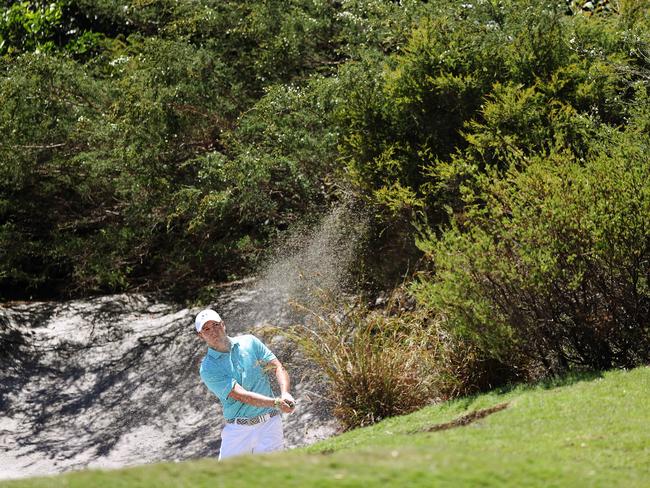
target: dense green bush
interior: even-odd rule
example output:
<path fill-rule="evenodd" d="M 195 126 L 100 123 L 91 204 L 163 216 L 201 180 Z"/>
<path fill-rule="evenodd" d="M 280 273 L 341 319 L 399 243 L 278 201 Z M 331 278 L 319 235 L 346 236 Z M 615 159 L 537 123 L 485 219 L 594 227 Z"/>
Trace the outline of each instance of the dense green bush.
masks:
<path fill-rule="evenodd" d="M 8 286 L 28 288 L 49 282 L 55 292 L 58 284 L 75 292 L 122 289 L 134 283 L 132 279 L 168 267 L 156 258 L 173 248 L 175 239 L 164 234 L 173 189 L 184 185 L 192 176 L 184 162 L 219 144 L 222 129 L 217 122 L 232 113 L 224 86 L 224 70 L 207 51 L 193 51 L 182 43 L 148 40 L 137 46 L 138 53 L 118 59 L 110 73 L 118 82 L 92 78 L 76 62 L 52 56 L 26 55 L 5 64 L 0 94 L 4 102 L 1 109 L 2 133 L 1 140 L 4 199 L 3 217 L 12 231 L 6 251 L 11 257 L 2 264 L 12 270 L 22 270 L 25 281 L 12 271 L 3 272 L 6 279 L 16 278 Z M 72 283 L 59 282 L 67 277 Z"/>
<path fill-rule="evenodd" d="M 92 100 L 100 104 L 105 94 L 102 85 L 85 76 L 79 66 L 63 59 L 34 54 L 26 55 L 11 64 L 3 63 L 0 85 L 0 143 L 1 231 L 3 244 L 0 277 L 11 286 L 22 287 L 30 283 L 45 283 L 53 285 L 65 279 L 72 271 L 71 263 L 60 258 L 68 253 L 64 250 L 80 235 L 104 226 L 111 217 L 101 206 L 104 189 L 97 181 L 85 161 L 76 157 L 90 143 L 86 123 L 96 118 L 100 111 Z M 90 188 L 95 194 L 87 193 Z"/>
<path fill-rule="evenodd" d="M 474 184 L 465 186 L 465 211 L 455 217 L 453 227 L 438 238 L 429 234 L 419 244 L 435 264 L 435 277 L 421 277 L 415 288 L 420 301 L 440 313 L 448 330 L 473 342 L 484 355 L 503 361 L 520 375 L 563 371 L 572 366 L 595 368 L 630 367 L 650 360 L 650 287 L 650 166 L 647 156 L 649 140 L 646 133 L 632 127 L 626 132 L 602 131 L 585 160 L 580 160 L 567 151 L 535 156 L 518 166 L 512 165 L 503 176 L 494 170 L 476 177 Z"/>
<path fill-rule="evenodd" d="M 478 3 L 442 2 L 427 7 L 428 16 L 421 18 L 399 53 L 380 64 L 371 60 L 368 67 L 360 67 L 356 81 L 346 90 L 340 125 L 344 126 L 342 152 L 353 180 L 373 200 L 391 210 L 406 208 L 416 212 L 424 209 L 438 221 L 440 216 L 435 210 L 447 203 L 435 190 L 440 181 L 440 170 L 459 152 L 471 145 L 477 153 L 471 158 L 485 164 L 499 163 L 499 151 L 511 146 L 525 152 L 535 152 L 559 145 L 584 152 L 594 134 L 585 133 L 581 118 L 588 117 L 607 124 L 623 124 L 630 93 L 627 87 L 634 73 L 626 67 L 642 56 L 648 33 L 621 26 L 621 16 L 567 17 L 564 3 L 534 4 L 523 2 Z"/>
<path fill-rule="evenodd" d="M 629 87 L 642 77 L 637 69 L 643 65 L 648 31 L 623 19 L 623 15 L 601 11 L 598 16 L 568 15 L 565 2 L 538 3 L 522 2 L 435 2 L 423 6 L 406 41 L 388 57 L 374 50 L 340 68 L 341 101 L 336 110 L 337 125 L 341 128 L 340 160 L 345 164 L 346 180 L 376 211 L 378 218 L 371 257 L 382 257 L 368 266 L 380 272 L 383 263 L 396 264 L 389 270 L 393 278 L 416 265 L 419 255 L 413 250 L 413 219 L 435 227 L 448 221 L 445 207 L 462 208 L 459 189 L 465 175 L 493 166 L 508 168 L 514 157 L 523 162 L 527 156 L 564 149 L 583 158 L 600 132 L 599 126 L 625 125 L 633 92 Z"/>
<path fill-rule="evenodd" d="M 647 5 L 630 0 L 583 15 L 566 2 L 392 2 L 373 0 L 267 2 L 62 0 L 55 2 L 11 2 L 3 9 L 3 46 L 0 117 L 2 250 L 1 289 L 74 294 L 140 288 L 189 290 L 210 281 L 234 278 L 250 270 L 274 237 L 343 196 L 369 204 L 375 229 L 360 265 L 377 285 L 390 286 L 419 264 L 411 222 L 416 218 L 436 227 L 447 222 L 446 206 L 462 211 L 460 190 L 465 181 L 488 168 L 508 168 L 545 154 L 566 152 L 584 160 L 603 129 L 628 125 L 635 83 L 642 82 L 647 68 Z"/>
<path fill-rule="evenodd" d="M 13 2 L 5 7 L 0 18 L 0 54 L 10 53 L 22 50 L 31 51 L 38 50 L 42 52 L 50 51 L 55 48 L 54 39 L 62 22 L 64 3 L 60 1 L 51 3 Z"/>
<path fill-rule="evenodd" d="M 234 278 L 249 271 L 274 236 L 327 205 L 339 190 L 338 157 L 339 127 L 334 117 L 340 89 L 335 73 L 339 64 L 367 50 L 390 51 L 408 28 L 406 8 L 383 2 L 350 1 L 342 4 L 309 0 L 292 2 L 152 1 L 61 0 L 57 2 L 13 2 L 2 9 L 2 74 L 0 118 L 3 126 L 0 136 L 2 255 L 0 287 L 5 296 L 82 294 L 135 288 L 191 290 L 207 282 Z"/>

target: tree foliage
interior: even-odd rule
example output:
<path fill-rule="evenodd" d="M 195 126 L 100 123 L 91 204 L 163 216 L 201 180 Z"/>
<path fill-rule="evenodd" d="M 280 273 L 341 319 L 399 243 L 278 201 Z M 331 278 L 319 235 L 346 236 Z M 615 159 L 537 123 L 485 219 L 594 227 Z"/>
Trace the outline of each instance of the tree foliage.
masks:
<path fill-rule="evenodd" d="M 637 87 L 647 81 L 648 8 L 639 1 L 596 2 L 590 11 L 572 2 L 478 1 L 418 2 L 297 0 L 289 2 L 60 0 L 53 2 L 9 2 L 2 12 L 0 106 L 2 291 L 5 296 L 75 294 L 128 289 L 172 289 L 185 293 L 209 282 L 234 278 L 250 271 L 275 236 L 347 194 L 374 209 L 376 231 L 360 266 L 382 282 L 401 281 L 407 265 L 411 271 L 421 253 L 414 247 L 414 220 L 440 234 L 448 223 L 447 208 L 464 215 L 463 188 L 485 172 L 524 171 L 530 162 L 552 157 L 559 167 L 569 160 L 586 161 L 602 134 L 626 130 L 640 96 Z"/>
<path fill-rule="evenodd" d="M 358 262 L 357 278 L 369 289 L 390 288 L 416 273 L 412 288 L 419 305 L 403 315 L 360 307 L 351 329 L 327 322 L 321 338 L 304 341 L 314 358 L 329 358 L 326 349 L 336 347 L 341 361 L 330 372 L 340 394 L 339 411 L 359 425 L 416 407 L 434 396 L 443 397 L 578 367 L 630 366 L 650 360 L 649 165 L 650 6 L 643 0 L 547 0 L 451 0 L 434 2 L 373 0 L 58 0 L 5 2 L 0 9 L 0 298 L 75 296 L 127 290 L 170 291 L 186 299 L 217 282 L 245 277 L 286 232 L 315 220 L 332 204 L 351 201 L 371 217 L 371 231 Z M 385 372 L 399 385 L 423 387 L 401 407 L 398 391 L 371 370 L 397 367 L 404 360 L 408 369 Z M 345 404 L 358 381 L 367 381 L 368 394 Z M 419 356 L 433 354 L 428 373 L 420 369 Z"/>

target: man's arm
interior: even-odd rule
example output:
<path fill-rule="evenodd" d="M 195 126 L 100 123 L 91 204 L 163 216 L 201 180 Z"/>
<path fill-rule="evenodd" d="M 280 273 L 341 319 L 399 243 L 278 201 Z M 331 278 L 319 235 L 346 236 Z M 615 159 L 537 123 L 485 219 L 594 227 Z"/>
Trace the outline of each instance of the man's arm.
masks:
<path fill-rule="evenodd" d="M 257 407 L 276 407 L 276 399 L 265 395 L 260 394 L 247 390 L 237 383 L 236 383 L 228 396 L 233 399 Z"/>
<path fill-rule="evenodd" d="M 280 362 L 276 358 L 268 363 L 276 369 L 276 375 L 281 391 L 281 397 L 278 399 L 247 390 L 237 383 L 234 386 L 228 396 L 233 399 L 253 406 L 262 407 L 271 407 L 278 408 L 285 413 L 292 413 L 294 410 L 295 401 L 289 392 L 290 381 L 288 374 Z"/>
<path fill-rule="evenodd" d="M 290 389 L 290 379 L 288 373 L 281 363 L 278 359 L 274 359 L 269 362 L 270 367 L 275 369 L 276 378 L 278 382 L 280 388 L 281 394 L 281 399 L 287 403 L 291 408 L 291 412 L 295 407 L 295 400 L 289 391 Z"/>
<path fill-rule="evenodd" d="M 290 393 L 290 381 L 288 373 L 279 360 L 275 356 L 267 346 L 256 337 L 252 335 L 253 345 L 256 352 L 256 356 L 259 361 L 264 364 L 264 370 L 269 374 L 271 369 L 275 369 L 275 374 L 279 385 L 281 394 L 280 398 L 288 408 L 280 407 L 284 413 L 292 413 L 295 406 L 295 400 Z"/>
<path fill-rule="evenodd" d="M 277 380 L 280 388 L 281 394 L 289 393 L 290 385 L 290 379 L 288 374 L 286 370 L 283 366 L 278 359 L 274 359 L 269 362 L 270 367 L 274 368 Z"/>
<path fill-rule="evenodd" d="M 273 398 L 244 389 L 242 386 L 236 383 L 228 396 L 233 399 L 247 404 L 259 407 L 271 407 L 278 408 L 285 413 L 292 413 L 294 409 L 284 398 Z"/>

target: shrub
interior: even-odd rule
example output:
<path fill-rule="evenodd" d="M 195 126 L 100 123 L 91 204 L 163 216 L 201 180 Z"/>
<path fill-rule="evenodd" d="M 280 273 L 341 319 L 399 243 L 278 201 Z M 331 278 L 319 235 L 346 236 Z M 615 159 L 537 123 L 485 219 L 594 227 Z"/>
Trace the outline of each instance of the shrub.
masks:
<path fill-rule="evenodd" d="M 1 66 L 3 76 L 0 84 L 0 239 L 3 243 L 0 264 L 0 289 L 23 289 L 29 292 L 45 283 L 54 293 L 70 273 L 77 254 L 67 250 L 78 237 L 87 235 L 115 219 L 100 206 L 107 192 L 92 170 L 87 159 L 79 156 L 90 144 L 89 125 L 93 119 L 97 119 L 106 95 L 103 84 L 85 76 L 81 68 L 68 60 L 51 56 L 28 54 Z"/>
<path fill-rule="evenodd" d="M 23 50 L 31 51 L 36 50 L 43 52 L 53 50 L 55 46 L 54 39 L 61 22 L 64 7 L 63 2 L 52 2 L 45 5 L 38 3 L 21 1 L 1 8 L 0 15 L 0 55 Z"/>
<path fill-rule="evenodd" d="M 421 303 L 431 307 L 444 317 L 444 327 L 452 333 L 474 343 L 482 354 L 505 362 L 515 374 L 524 371 L 559 372 L 574 366 L 593 368 L 630 367 L 650 359 L 650 200 L 650 167 L 647 156 L 649 137 L 632 128 L 626 133 L 605 132 L 584 163 L 566 151 L 533 158 L 518 168 L 514 165 L 503 177 L 493 170 L 478 178 L 472 188 L 465 188 L 465 211 L 455 216 L 452 227 L 438 239 L 429 232 L 419 243 L 435 267 L 435 276 L 422 276 L 414 287 Z"/>
<path fill-rule="evenodd" d="M 340 116 L 346 129 L 342 150 L 353 178 L 367 193 L 377 192 L 381 200 L 397 183 L 413 192 L 395 191 L 412 199 L 414 193 L 422 198 L 421 186 L 427 183 L 426 163 L 448 159 L 450 154 L 466 145 L 461 133 L 465 123 L 476 116 L 486 96 L 490 94 L 495 83 L 507 81 L 527 87 L 539 80 L 547 80 L 559 68 L 578 56 L 569 48 L 568 39 L 572 28 L 563 21 L 563 9 L 534 6 L 523 8 L 516 2 L 512 4 L 482 2 L 476 5 L 459 2 L 442 2 L 429 5 L 396 55 L 373 64 L 371 59 L 365 60 L 371 67 L 362 68 L 357 81 L 348 91 Z"/>
<path fill-rule="evenodd" d="M 322 371 L 331 388 L 335 415 L 345 430 L 371 424 L 388 417 L 409 413 L 431 402 L 475 390 L 477 356 L 460 341 L 453 341 L 423 314 L 407 303 L 401 290 L 393 293 L 387 304 L 379 308 L 367 306 L 359 299 L 342 306 L 329 299 L 320 311 L 310 310 L 306 324 L 293 327 L 290 332 L 282 332 L 292 339 Z"/>

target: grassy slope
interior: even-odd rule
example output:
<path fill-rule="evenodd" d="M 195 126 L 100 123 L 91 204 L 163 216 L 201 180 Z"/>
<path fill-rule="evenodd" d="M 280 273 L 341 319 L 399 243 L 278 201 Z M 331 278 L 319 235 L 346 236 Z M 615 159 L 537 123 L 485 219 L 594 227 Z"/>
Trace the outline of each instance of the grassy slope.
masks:
<path fill-rule="evenodd" d="M 0 486 L 21 487 L 136 487 L 171 486 L 178 487 L 363 486 L 538 486 L 542 487 L 559 486 L 650 486 L 650 367 L 627 371 L 614 371 L 588 377 L 566 379 L 560 384 L 518 388 L 507 392 L 495 392 L 427 408 L 408 416 L 389 419 L 370 428 L 356 430 L 303 449 L 272 455 L 240 458 L 221 463 L 212 460 L 152 465 L 116 471 L 86 471 L 53 477 L 8 482 Z M 413 434 L 414 430 L 455 419 L 465 413 L 498 404 L 509 401 L 509 407 L 466 426 L 435 432 Z"/>

